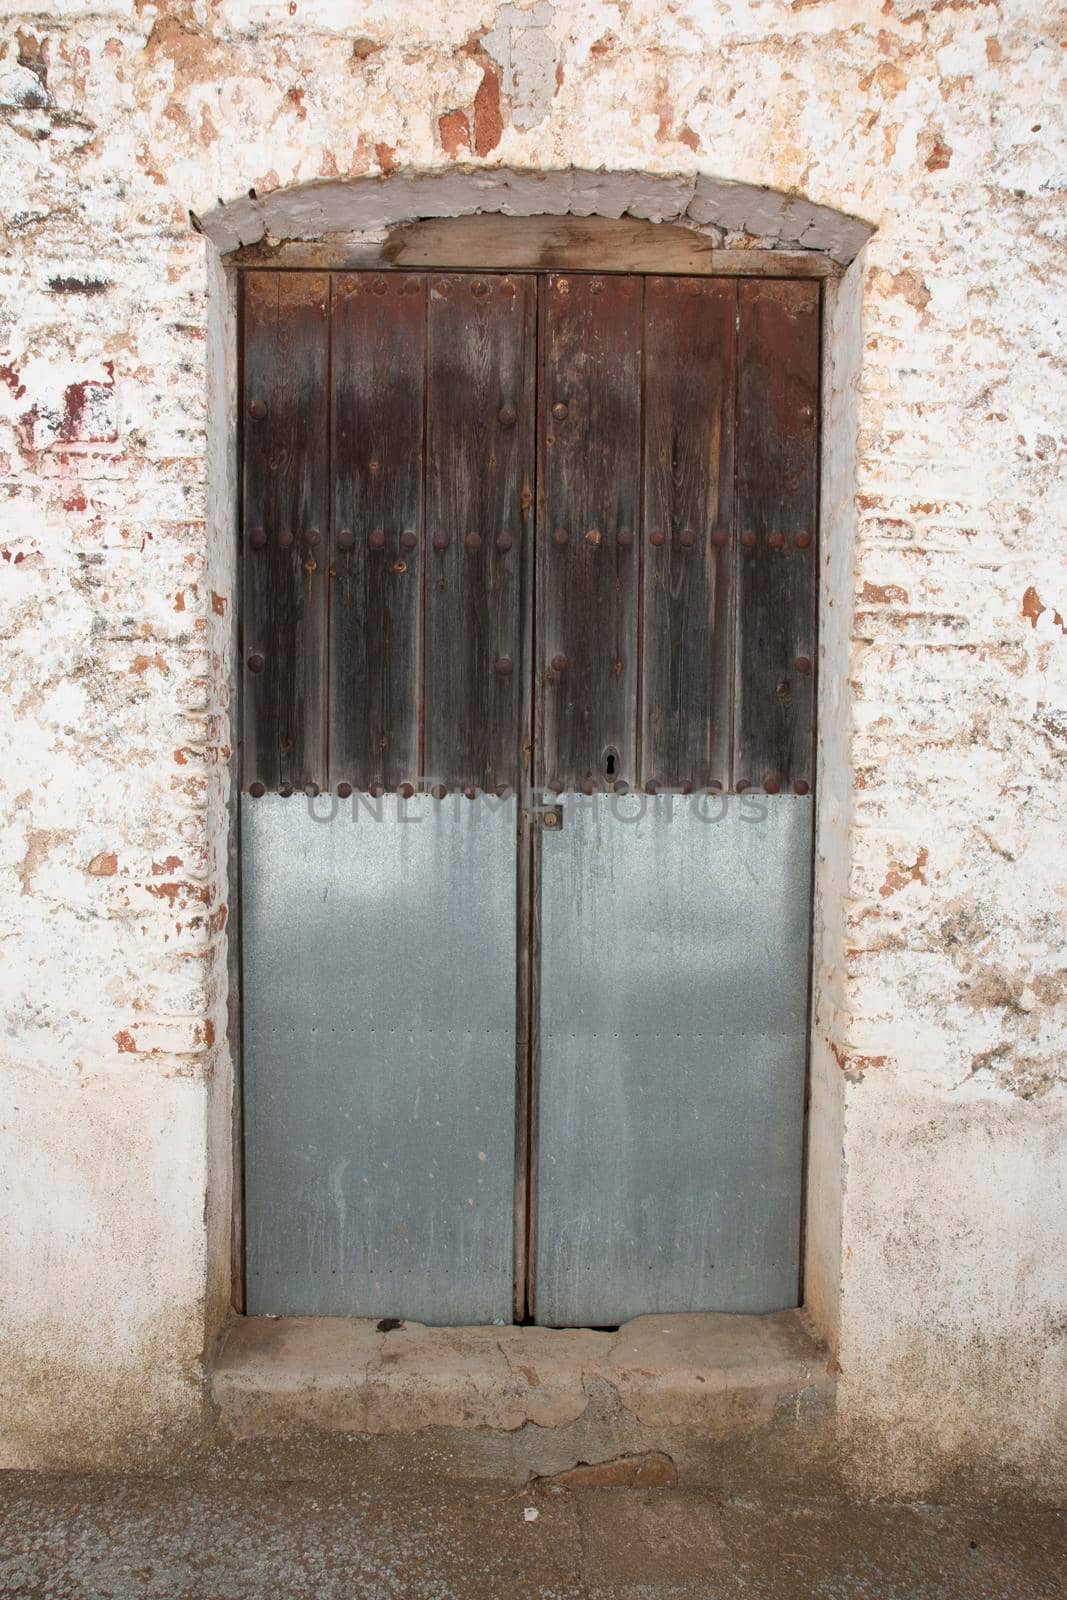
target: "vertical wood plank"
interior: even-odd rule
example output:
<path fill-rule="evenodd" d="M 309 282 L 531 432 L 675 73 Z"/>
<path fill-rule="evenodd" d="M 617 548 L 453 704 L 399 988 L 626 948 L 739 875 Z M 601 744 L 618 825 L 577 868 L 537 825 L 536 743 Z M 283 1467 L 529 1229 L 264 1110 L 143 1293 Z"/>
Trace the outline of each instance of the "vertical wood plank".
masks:
<path fill-rule="evenodd" d="M 541 748 L 539 780 L 565 788 L 612 789 L 616 783 L 634 784 L 637 778 L 636 723 L 640 510 L 642 279 L 551 274 L 542 280 L 541 390 L 539 412 L 541 514 L 538 535 L 537 686 Z"/>
<path fill-rule="evenodd" d="M 431 784 L 490 791 L 519 785 L 530 668 L 523 645 L 523 610 L 532 600 L 522 581 L 533 522 L 532 488 L 534 477 L 535 282 L 531 277 L 457 274 L 431 279 L 428 292 L 425 774 Z"/>
<path fill-rule="evenodd" d="M 730 766 L 731 634 L 731 538 L 733 510 L 733 421 L 736 345 L 736 284 L 705 278 L 649 277 L 645 292 L 645 386 L 641 736 L 641 782 L 663 788 L 728 786 Z"/>
<path fill-rule="evenodd" d="M 420 776 L 421 619 L 425 336 L 425 279 L 421 274 L 335 274 L 332 325 L 333 497 L 332 579 L 330 605 L 330 779 L 361 789 L 393 789 Z"/>
<path fill-rule="evenodd" d="M 744 281 L 739 286 L 737 461 L 737 570 L 734 767 L 734 783 L 806 793 L 813 777 L 815 628 L 818 572 L 817 500 L 820 291 L 817 283 L 794 281 Z"/>
<path fill-rule="evenodd" d="M 263 271 L 244 274 L 243 491 L 243 783 L 273 789 L 326 783 L 326 558 L 329 512 L 328 407 L 328 275 Z"/>

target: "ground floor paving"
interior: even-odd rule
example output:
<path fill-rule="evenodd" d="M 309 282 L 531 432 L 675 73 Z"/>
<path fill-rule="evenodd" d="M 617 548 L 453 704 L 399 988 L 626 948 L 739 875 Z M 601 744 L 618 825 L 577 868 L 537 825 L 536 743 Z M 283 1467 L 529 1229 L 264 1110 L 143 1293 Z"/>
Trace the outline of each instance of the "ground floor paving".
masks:
<path fill-rule="evenodd" d="M 289 1600 L 480 1600 L 508 1596 L 544 1600 L 683 1600 L 790 1600 L 800 1596 L 840 1600 L 1033 1600 L 1065 1594 L 1067 1514 L 1023 1507 L 850 1504 L 833 1498 L 720 1497 L 708 1491 L 665 1487 L 566 1487 L 544 1482 L 523 1488 L 428 1479 L 291 1478 L 279 1477 L 60 1475 L 0 1473 L 0 1596 L 31 1600 Z"/>

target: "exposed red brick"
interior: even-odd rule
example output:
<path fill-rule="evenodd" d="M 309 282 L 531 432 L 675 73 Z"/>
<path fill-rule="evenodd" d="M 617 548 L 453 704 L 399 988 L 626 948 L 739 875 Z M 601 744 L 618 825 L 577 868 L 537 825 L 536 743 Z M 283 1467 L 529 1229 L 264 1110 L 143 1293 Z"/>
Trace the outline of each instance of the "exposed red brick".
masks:
<path fill-rule="evenodd" d="M 456 159 L 460 148 L 465 146 L 469 151 L 471 143 L 470 127 L 467 116 L 462 110 L 453 110 L 442 115 L 438 122 L 439 137 L 442 147 L 451 159 Z"/>
<path fill-rule="evenodd" d="M 98 854 L 91 859 L 86 870 L 91 876 L 104 877 L 114 876 L 117 871 L 117 857 L 115 853 L 106 852 Z"/>
<path fill-rule="evenodd" d="M 1021 614 L 1030 621 L 1032 628 L 1036 629 L 1039 619 L 1046 609 L 1035 587 L 1030 586 L 1025 590 L 1022 600 Z"/>
<path fill-rule="evenodd" d="M 482 69 L 484 75 L 474 100 L 474 137 L 475 153 L 480 156 L 488 155 L 500 142 L 503 131 L 500 86 L 498 74 L 486 64 Z"/>

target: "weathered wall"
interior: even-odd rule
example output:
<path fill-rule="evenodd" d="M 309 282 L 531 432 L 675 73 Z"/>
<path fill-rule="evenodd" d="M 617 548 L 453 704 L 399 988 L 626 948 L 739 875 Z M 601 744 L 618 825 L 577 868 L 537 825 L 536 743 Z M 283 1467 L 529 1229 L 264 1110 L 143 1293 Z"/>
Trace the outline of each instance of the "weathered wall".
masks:
<path fill-rule="evenodd" d="M 232 580 L 226 483 L 226 291 L 212 245 L 192 231 L 190 210 L 225 244 L 322 225 L 321 196 L 279 194 L 310 182 L 490 169 L 621 169 L 679 179 L 675 209 L 723 227 L 829 249 L 821 214 L 795 207 L 788 228 L 743 193 L 735 216 L 712 177 L 770 186 L 877 225 L 835 304 L 828 462 L 820 908 L 809 1286 L 841 1364 L 841 1417 L 860 1485 L 934 1488 L 955 1470 L 1055 1489 L 1063 1469 L 1064 858 L 1055 801 L 1067 751 L 1063 455 L 1067 384 L 1055 311 L 1063 290 L 1063 20 L 1050 0 L 914 5 L 911 0 L 537 0 L 536 5 L 460 0 L 141 3 L 46 0 L 32 13 L 1 0 L 10 22 L 0 68 L 5 226 L 0 411 L 3 768 L 0 906 L 6 1287 L 0 1314 L 7 1461 L 70 1459 L 111 1452 L 132 1429 L 174 1433 L 197 1418 L 201 1353 L 224 1299 L 228 1121 L 226 813 Z"/>

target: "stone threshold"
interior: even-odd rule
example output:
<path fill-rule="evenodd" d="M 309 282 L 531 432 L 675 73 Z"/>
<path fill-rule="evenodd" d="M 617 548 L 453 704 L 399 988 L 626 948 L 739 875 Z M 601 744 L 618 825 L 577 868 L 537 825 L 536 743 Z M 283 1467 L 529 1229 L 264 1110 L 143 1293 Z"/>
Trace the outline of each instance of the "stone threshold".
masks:
<path fill-rule="evenodd" d="M 616 1439 L 621 1448 L 643 1447 L 676 1429 L 716 1438 L 783 1425 L 796 1430 L 806 1416 L 824 1416 L 835 1392 L 832 1363 L 800 1310 L 757 1316 L 710 1314 L 644 1315 L 611 1332 L 520 1327 L 444 1328 L 360 1319 L 240 1317 L 233 1322 L 220 1344 L 209 1378 L 221 1428 L 232 1440 L 315 1434 L 398 1435 L 433 1429 L 511 1433 L 524 1429 L 573 1431 L 597 1420 L 598 1449 Z"/>

